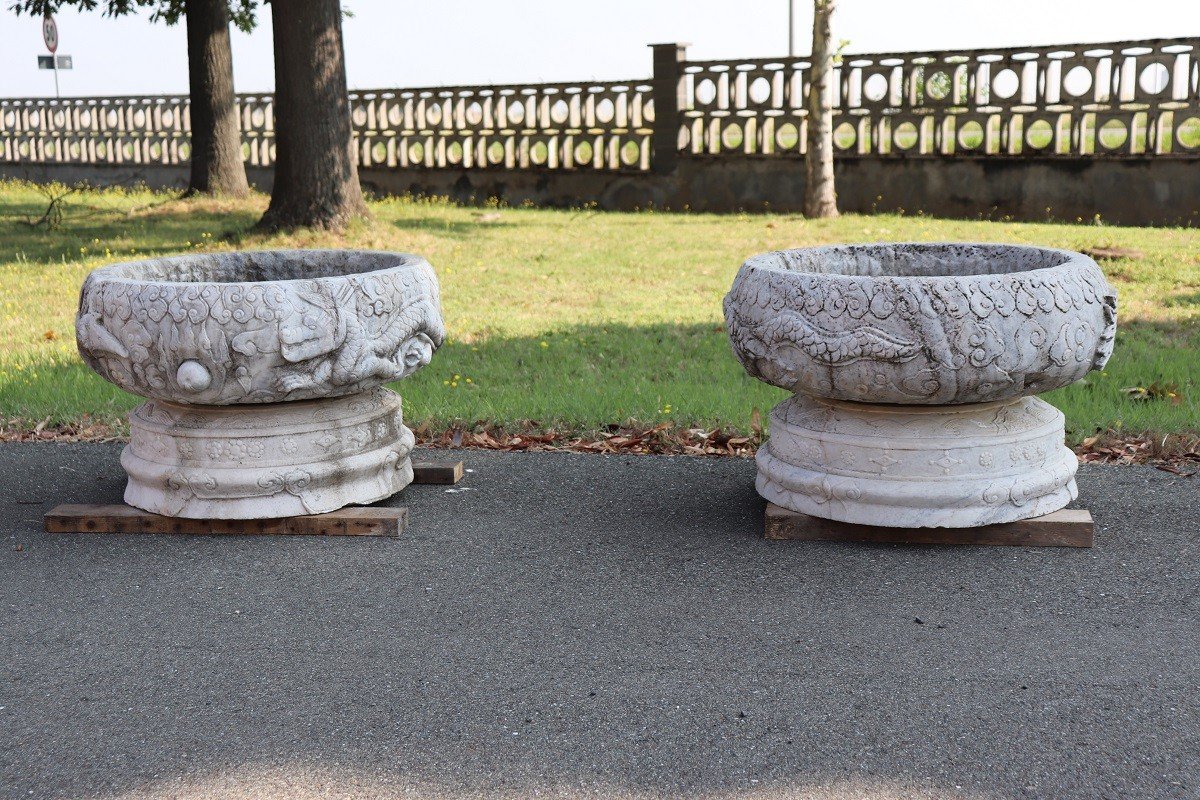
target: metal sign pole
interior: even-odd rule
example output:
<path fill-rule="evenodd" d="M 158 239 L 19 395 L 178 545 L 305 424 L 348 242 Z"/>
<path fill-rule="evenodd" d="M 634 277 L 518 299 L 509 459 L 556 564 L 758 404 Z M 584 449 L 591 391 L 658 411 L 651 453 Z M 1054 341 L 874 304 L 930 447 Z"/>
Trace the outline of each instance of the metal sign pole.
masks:
<path fill-rule="evenodd" d="M 794 20 L 795 8 L 795 4 L 796 0 L 788 0 L 788 51 L 789 57 L 795 57 L 795 44 L 794 40 L 795 34 Z"/>
<path fill-rule="evenodd" d="M 56 99 L 60 98 L 58 70 L 58 60 L 57 56 L 52 56 L 54 65 L 53 71 L 55 86 Z"/>

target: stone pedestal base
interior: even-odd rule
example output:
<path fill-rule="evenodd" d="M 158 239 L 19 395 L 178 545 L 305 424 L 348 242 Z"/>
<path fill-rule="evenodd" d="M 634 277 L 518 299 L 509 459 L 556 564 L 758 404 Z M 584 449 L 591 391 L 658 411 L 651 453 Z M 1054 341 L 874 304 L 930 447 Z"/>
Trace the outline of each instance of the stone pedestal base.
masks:
<path fill-rule="evenodd" d="M 410 457 L 415 437 L 402 423 L 401 400 L 396 393 L 382 388 L 347 397 L 275 404 L 228 406 L 197 406 L 149 400 L 131 413 L 131 440 L 120 459 L 129 477 L 124 499 L 128 504 L 157 514 L 196 519 L 262 519 L 326 513 L 350 504 L 366 504 L 387 498 L 413 481 Z"/>
<path fill-rule="evenodd" d="M 786 509 L 821 518 L 865 525 L 896 527 L 974 527 L 1038 517 L 1062 508 L 1078 495 L 1074 479 L 1078 463 L 1074 453 L 1064 446 L 1064 417 L 1057 409 L 1034 397 L 995 403 L 946 406 L 871 405 L 821 399 L 798 394 L 780 403 L 770 414 L 770 440 L 759 450 L 757 488 L 762 497 Z"/>

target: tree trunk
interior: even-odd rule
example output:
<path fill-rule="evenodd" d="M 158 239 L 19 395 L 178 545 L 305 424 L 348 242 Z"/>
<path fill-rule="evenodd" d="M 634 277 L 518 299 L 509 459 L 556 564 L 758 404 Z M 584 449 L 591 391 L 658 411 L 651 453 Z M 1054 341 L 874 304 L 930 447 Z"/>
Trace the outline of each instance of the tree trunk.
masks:
<path fill-rule="evenodd" d="M 188 194 L 197 193 L 244 197 L 249 191 L 242 155 L 234 86 L 229 26 L 230 20 L 225 0 L 186 0 L 185 8 L 189 64 L 191 136 L 191 173 Z"/>
<path fill-rule="evenodd" d="M 833 159 L 833 133 L 830 83 L 832 76 L 832 49 L 831 18 L 835 10 L 836 0 L 814 0 L 814 18 L 809 81 L 806 162 L 806 179 L 804 205 L 804 214 L 809 217 L 829 218 L 838 216 Z"/>
<path fill-rule="evenodd" d="M 341 229 L 351 217 L 366 213 L 352 150 L 350 109 L 347 90 L 339 0 L 272 0 L 272 18 L 276 87 L 274 104 L 276 153 L 273 189 L 270 204 L 258 227 L 269 230 L 298 227 Z"/>

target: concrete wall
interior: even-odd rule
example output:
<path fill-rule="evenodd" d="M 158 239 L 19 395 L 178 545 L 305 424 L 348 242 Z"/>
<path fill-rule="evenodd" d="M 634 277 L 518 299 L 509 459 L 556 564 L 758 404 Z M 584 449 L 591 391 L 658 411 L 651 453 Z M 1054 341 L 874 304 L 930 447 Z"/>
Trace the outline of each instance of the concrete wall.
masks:
<path fill-rule="evenodd" d="M 987 156 L 983 157 L 847 157 L 836 161 L 839 201 L 842 211 L 866 213 L 896 211 L 962 218 L 1010 218 L 1022 220 L 1092 220 L 1097 214 L 1107 223 L 1134 225 L 1200 225 L 1200 159 L 1137 157 L 1073 159 Z M 495 169 L 362 169 L 363 188 L 378 195 L 410 194 L 447 196 L 465 203 L 495 197 L 515 206 L 527 201 L 537 205 L 569 207 L 593 202 L 605 209 L 663 208 L 718 212 L 749 210 L 799 211 L 805 182 L 803 160 L 778 157 L 683 157 L 671 174 Z M 187 166 L 0 164 L 0 175 L 38 181 L 87 181 L 100 185 L 144 183 L 155 188 L 183 187 L 187 180 Z M 249 178 L 259 189 L 270 190 L 271 170 L 250 170 Z"/>

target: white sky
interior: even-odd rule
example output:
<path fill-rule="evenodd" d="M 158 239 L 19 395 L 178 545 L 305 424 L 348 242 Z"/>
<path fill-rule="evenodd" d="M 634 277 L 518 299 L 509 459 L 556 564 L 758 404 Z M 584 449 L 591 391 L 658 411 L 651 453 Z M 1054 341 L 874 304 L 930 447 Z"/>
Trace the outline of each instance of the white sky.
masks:
<path fill-rule="evenodd" d="M 787 0 L 441 0 L 432 4 L 406 0 L 342 0 L 354 16 L 343 21 L 350 88 L 385 88 L 433 85 L 649 78 L 651 42 L 691 41 L 690 56 L 700 59 L 774 56 L 787 54 Z M 840 0 L 834 26 L 834 39 L 850 39 L 849 52 L 990 47 L 1200 35 L 1200 0 Z M 59 13 L 60 54 L 73 55 L 75 70 L 59 73 L 63 96 L 180 93 L 187 92 L 186 42 L 183 26 L 151 25 L 144 16 L 111 20 L 98 13 Z M 0 0 L 0 97 L 53 96 L 53 75 L 36 67 L 36 55 L 45 53 L 39 20 L 12 15 L 8 0 Z M 254 34 L 234 33 L 235 87 L 240 91 L 268 91 L 274 86 L 268 5 Z M 797 0 L 797 53 L 807 53 L 811 18 L 810 0 Z"/>

